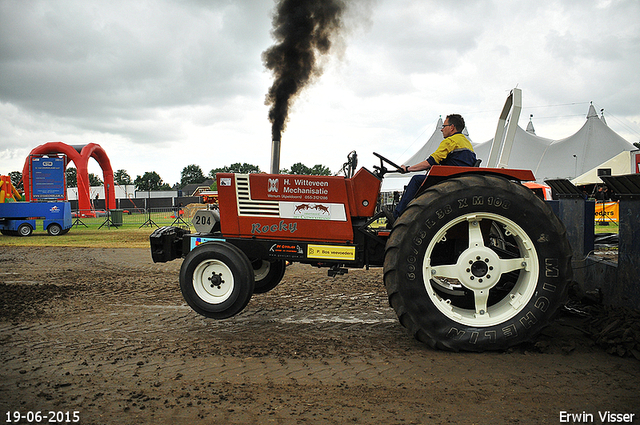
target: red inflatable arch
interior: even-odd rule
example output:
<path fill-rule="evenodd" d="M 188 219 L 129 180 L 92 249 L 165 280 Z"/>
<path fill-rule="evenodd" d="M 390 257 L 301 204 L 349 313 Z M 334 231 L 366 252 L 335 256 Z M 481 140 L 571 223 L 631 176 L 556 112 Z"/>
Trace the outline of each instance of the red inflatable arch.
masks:
<path fill-rule="evenodd" d="M 92 143 L 82 146 L 71 146 L 61 142 L 49 142 L 34 148 L 29 155 L 34 155 L 38 154 L 42 155 L 63 153 L 75 164 L 77 171 L 78 197 L 78 210 L 91 210 L 89 177 L 88 176 L 88 162 L 91 157 L 95 159 L 103 170 L 104 183 L 106 188 L 105 207 L 107 210 L 116 208 L 113 171 L 111 167 L 110 161 L 106 153 L 100 145 Z M 27 157 L 23 170 L 23 183 L 26 201 L 31 201 L 31 193 L 29 157 Z"/>

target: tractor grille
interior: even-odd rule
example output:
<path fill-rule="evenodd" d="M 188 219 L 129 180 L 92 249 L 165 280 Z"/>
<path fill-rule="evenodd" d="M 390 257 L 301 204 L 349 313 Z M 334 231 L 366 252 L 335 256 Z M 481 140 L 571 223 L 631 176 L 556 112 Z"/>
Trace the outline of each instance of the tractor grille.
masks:
<path fill-rule="evenodd" d="M 249 178 L 249 174 L 235 174 L 237 198 L 238 200 L 239 215 L 252 216 L 272 216 L 279 217 L 280 213 L 279 208 L 279 203 L 276 201 L 252 200 L 250 195 Z"/>

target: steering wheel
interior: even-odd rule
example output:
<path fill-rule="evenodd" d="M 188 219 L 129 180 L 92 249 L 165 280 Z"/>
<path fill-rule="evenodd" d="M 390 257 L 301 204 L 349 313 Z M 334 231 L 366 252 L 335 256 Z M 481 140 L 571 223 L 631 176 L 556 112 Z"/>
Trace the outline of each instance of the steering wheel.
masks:
<path fill-rule="evenodd" d="M 374 169 L 379 170 L 380 175 L 381 177 L 388 172 L 398 172 L 404 175 L 407 171 L 400 166 L 383 156 L 375 152 L 372 153 L 381 160 L 380 166 L 374 166 Z M 395 168 L 395 171 L 388 171 L 384 165 L 384 162 L 385 162 Z"/>

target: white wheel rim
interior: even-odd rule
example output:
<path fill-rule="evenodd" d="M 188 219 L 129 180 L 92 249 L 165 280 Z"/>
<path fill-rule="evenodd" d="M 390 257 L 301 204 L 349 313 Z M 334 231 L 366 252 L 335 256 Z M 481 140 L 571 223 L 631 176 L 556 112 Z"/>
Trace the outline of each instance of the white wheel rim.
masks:
<path fill-rule="evenodd" d="M 195 269 L 193 275 L 193 286 L 196 293 L 201 300 L 210 304 L 220 304 L 230 298 L 234 288 L 234 280 L 233 273 L 226 264 L 218 260 L 212 259 L 201 262 Z"/>
<path fill-rule="evenodd" d="M 258 282 L 266 278 L 270 270 L 270 262 L 265 260 L 262 260 L 259 268 L 255 269 L 254 267 L 254 276 L 255 282 Z"/>
<path fill-rule="evenodd" d="M 451 221 L 441 228 L 428 245 L 424 258 L 423 276 L 427 292 L 436 307 L 448 318 L 464 325 L 480 327 L 486 327 L 503 323 L 516 315 L 524 308 L 535 292 L 539 275 L 538 258 L 533 242 L 522 228 L 512 221 L 500 215 L 489 213 L 466 214 Z M 448 231 L 455 226 L 464 222 L 468 223 L 469 246 L 461 253 L 454 264 L 431 266 L 431 258 L 438 249 L 438 244 L 446 240 Z M 489 241 L 485 241 L 480 228 L 481 220 L 492 220 L 498 224 L 517 247 L 518 253 L 515 258 L 500 258 L 496 252 L 489 247 Z M 519 276 L 507 294 L 494 304 L 488 304 L 489 295 L 502 275 L 511 272 L 518 272 Z M 471 309 L 460 304 L 452 294 L 463 287 L 472 292 L 475 308 Z M 446 282 L 457 282 L 453 286 Z"/>

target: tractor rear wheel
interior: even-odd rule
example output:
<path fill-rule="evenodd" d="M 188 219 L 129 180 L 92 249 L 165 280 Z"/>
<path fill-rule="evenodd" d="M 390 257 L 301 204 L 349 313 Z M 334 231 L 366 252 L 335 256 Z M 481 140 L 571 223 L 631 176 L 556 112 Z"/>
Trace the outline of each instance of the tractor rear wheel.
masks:
<path fill-rule="evenodd" d="M 415 338 L 433 347 L 456 351 L 501 350 L 531 339 L 547 324 L 558 307 L 564 302 L 571 277 L 571 251 L 563 225 L 548 206 L 524 186 L 496 176 L 469 175 L 450 179 L 429 188 L 412 202 L 396 222 L 386 246 L 384 269 L 384 280 L 391 306 L 395 309 L 401 323 L 411 331 Z"/>
<path fill-rule="evenodd" d="M 270 291 L 278 285 L 284 276 L 286 268 L 286 262 L 282 260 L 269 261 L 265 260 L 257 260 L 252 263 L 254 272 L 255 284 L 254 293 L 265 293 Z"/>
<path fill-rule="evenodd" d="M 185 300 L 193 310 L 202 315 L 210 318 L 221 319 L 228 318 L 242 311 L 249 301 L 253 293 L 255 284 L 253 269 L 249 260 L 243 252 L 233 245 L 222 242 L 209 242 L 199 246 L 188 253 L 183 262 L 180 272 L 180 287 Z"/>

